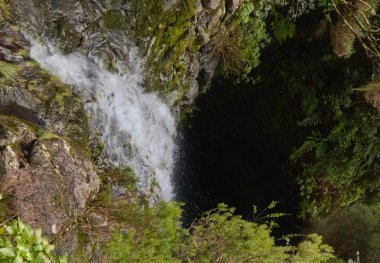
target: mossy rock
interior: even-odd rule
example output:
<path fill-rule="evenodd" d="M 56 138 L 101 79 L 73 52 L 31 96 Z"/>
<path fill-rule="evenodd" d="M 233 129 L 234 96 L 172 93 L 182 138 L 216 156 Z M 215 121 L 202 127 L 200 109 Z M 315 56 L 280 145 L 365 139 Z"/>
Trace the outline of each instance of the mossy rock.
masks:
<path fill-rule="evenodd" d="M 0 124 L 0 139 L 4 138 L 7 132 L 7 127 L 1 123 Z"/>
<path fill-rule="evenodd" d="M 10 1 L 4 0 L 0 0 L 0 11 L 1 13 L 0 18 L 0 22 L 4 22 L 4 20 L 9 19 L 10 19 L 11 15 L 11 10 Z"/>
<path fill-rule="evenodd" d="M 68 53 L 73 52 L 75 48 L 79 46 L 82 40 L 81 33 L 79 32 L 75 29 L 75 25 L 70 24 L 65 18 L 62 18 L 52 22 L 52 26 L 48 28 L 49 29 L 49 35 L 53 38 L 51 39 L 55 39 L 55 43 L 66 53 Z"/>
<path fill-rule="evenodd" d="M 163 0 L 157 1 L 143 2 L 135 0 L 132 3 L 132 13 L 137 14 L 136 22 L 134 26 L 134 30 L 138 44 L 142 51 L 142 55 L 147 57 L 146 66 L 148 71 L 147 76 L 149 85 L 148 89 L 152 91 L 158 91 L 167 93 L 187 86 L 185 79 L 188 73 L 189 62 L 186 57 L 199 53 L 200 46 L 195 41 L 196 37 L 191 28 L 193 25 L 192 20 L 195 15 L 195 5 L 194 1 L 186 0 L 177 1 L 170 9 L 163 10 Z"/>
<path fill-rule="evenodd" d="M 35 65 L 25 67 L 20 74 L 19 82 L 25 83 L 26 89 L 39 99 L 41 108 L 45 108 L 47 111 L 46 118 L 56 119 L 65 124 L 62 131 L 54 131 L 60 136 L 66 136 L 72 141 L 83 146 L 77 148 L 87 148 L 88 138 L 89 134 L 87 121 L 80 96 L 73 91 L 72 87 L 64 84 L 56 77 L 52 75 L 48 72 Z M 33 79 L 29 78 L 33 75 Z"/>
<path fill-rule="evenodd" d="M 20 68 L 17 64 L 9 63 L 4 61 L 0 61 L 0 83 L 3 84 L 10 84 L 14 82 L 17 77 L 20 70 Z"/>
<path fill-rule="evenodd" d="M 127 21 L 125 16 L 123 15 L 121 11 L 110 10 L 110 11 L 105 12 L 101 19 L 104 23 L 107 28 L 110 29 L 116 29 L 121 30 L 127 27 L 126 26 Z"/>

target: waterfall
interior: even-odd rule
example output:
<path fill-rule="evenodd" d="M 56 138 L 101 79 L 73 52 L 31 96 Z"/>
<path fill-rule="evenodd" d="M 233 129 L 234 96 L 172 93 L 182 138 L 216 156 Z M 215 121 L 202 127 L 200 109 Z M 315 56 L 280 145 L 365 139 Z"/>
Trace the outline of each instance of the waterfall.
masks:
<path fill-rule="evenodd" d="M 158 185 L 159 190 L 155 192 L 162 199 L 169 200 L 173 197 L 171 180 L 174 164 L 173 154 L 175 150 L 174 138 L 176 133 L 176 127 L 174 118 L 168 106 L 161 102 L 156 94 L 145 93 L 141 85 L 143 68 L 143 61 L 138 57 L 137 48 L 129 48 L 127 58 L 133 68 L 127 72 L 122 74 L 111 73 L 92 61 L 87 57 L 75 52 L 65 56 L 61 54 L 51 45 L 44 46 L 30 38 L 31 44 L 31 57 L 40 63 L 42 67 L 59 77 L 64 83 L 74 86 L 80 93 L 85 104 L 85 109 L 89 116 L 90 127 L 96 128 L 105 146 L 105 154 L 111 164 L 121 167 L 126 165 L 132 168 L 140 180 L 140 189 L 148 192 L 152 185 Z"/>

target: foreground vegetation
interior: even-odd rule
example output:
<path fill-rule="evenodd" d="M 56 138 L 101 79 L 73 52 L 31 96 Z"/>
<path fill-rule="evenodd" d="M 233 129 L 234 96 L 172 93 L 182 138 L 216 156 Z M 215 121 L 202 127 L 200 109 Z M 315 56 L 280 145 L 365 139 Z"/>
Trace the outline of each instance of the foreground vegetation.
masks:
<path fill-rule="evenodd" d="M 269 214 L 259 216 L 250 220 L 245 220 L 239 215 L 234 214 L 235 209 L 221 203 L 216 209 L 207 212 L 199 219 L 193 222 L 190 228 L 186 229 L 181 226 L 181 218 L 182 212 L 181 205 L 173 202 L 169 203 L 161 202 L 151 207 L 140 204 L 128 204 L 126 199 L 117 200 L 108 197 L 97 204 L 98 210 L 100 205 L 106 211 L 111 207 L 109 216 L 113 216 L 118 223 L 111 240 L 105 243 L 105 252 L 113 262 L 326 262 L 334 257 L 332 248 L 322 243 L 322 238 L 315 234 L 304 236 L 302 242 L 294 246 L 289 244 L 284 246 L 276 245 L 275 239 L 271 234 L 272 229 L 276 226 L 274 219 L 281 216 L 281 214 Z M 272 203 L 269 208 L 273 208 L 276 203 Z"/>
<path fill-rule="evenodd" d="M 326 262 L 335 258 L 331 247 L 322 243 L 322 237 L 316 234 L 304 235 L 301 242 L 293 246 L 289 242 L 285 245 L 276 245 L 276 240 L 271 234 L 272 229 L 277 226 L 274 220 L 283 214 L 256 214 L 251 221 L 242 219 L 240 215 L 234 215 L 234 209 L 224 204 L 220 204 L 217 208 L 206 213 L 192 224 L 190 228 L 186 229 L 181 226 L 181 205 L 174 202 L 161 202 L 149 207 L 144 199 L 137 199 L 133 202 L 125 197 L 113 196 L 109 182 L 104 184 L 98 197 L 90 207 L 89 213 L 96 212 L 108 223 L 97 226 L 93 224 L 83 231 L 81 239 L 82 245 L 95 240 L 98 244 L 102 244 L 101 257 L 109 262 L 295 262 Z M 57 257 L 52 254 L 54 246 L 50 244 L 46 238 L 42 237 L 40 229 L 34 230 L 19 219 L 10 218 L 1 224 L 0 243 L 0 259 L 4 262 L 68 262 L 67 255 Z M 75 254 L 69 262 L 87 262 L 86 256 Z M 131 187 L 133 183 L 128 179 L 120 178 Z M 85 214 L 82 219 L 83 224 L 89 219 Z M 274 202 L 268 206 L 270 210 L 275 206 Z"/>

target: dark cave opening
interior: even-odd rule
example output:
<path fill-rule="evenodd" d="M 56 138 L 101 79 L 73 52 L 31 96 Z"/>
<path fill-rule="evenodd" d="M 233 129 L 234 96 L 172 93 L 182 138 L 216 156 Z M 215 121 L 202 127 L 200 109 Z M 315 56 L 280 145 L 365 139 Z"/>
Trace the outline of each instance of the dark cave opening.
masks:
<path fill-rule="evenodd" d="M 296 120 L 301 118 L 298 103 L 291 98 L 282 96 L 281 86 L 275 86 L 244 84 L 236 85 L 225 79 L 215 79 L 210 90 L 198 98 L 195 103 L 198 110 L 181 128 L 182 134 L 181 150 L 182 154 L 176 184 L 177 199 L 185 203 L 185 224 L 199 217 L 202 212 L 215 208 L 217 204 L 222 202 L 237 208 L 237 213 L 242 214 L 244 218 L 249 219 L 253 216 L 253 205 L 257 206 L 259 211 L 267 207 L 271 201 L 280 201 L 274 211 L 291 214 L 279 220 L 282 228 L 276 231 L 280 234 L 299 232 L 300 221 L 296 216 L 299 198 L 298 188 L 289 172 L 289 156 L 294 146 L 302 143 L 302 137 Z"/>

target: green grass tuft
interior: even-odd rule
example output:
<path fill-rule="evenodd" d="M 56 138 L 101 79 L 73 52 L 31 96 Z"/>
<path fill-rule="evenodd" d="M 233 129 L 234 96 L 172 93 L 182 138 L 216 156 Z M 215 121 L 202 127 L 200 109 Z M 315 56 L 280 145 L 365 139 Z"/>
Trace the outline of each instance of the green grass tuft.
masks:
<path fill-rule="evenodd" d="M 20 70 L 19 66 L 9 63 L 2 61 L 0 61 L 0 82 L 4 82 L 2 81 L 8 82 L 12 82 L 17 78 L 19 70 Z"/>

